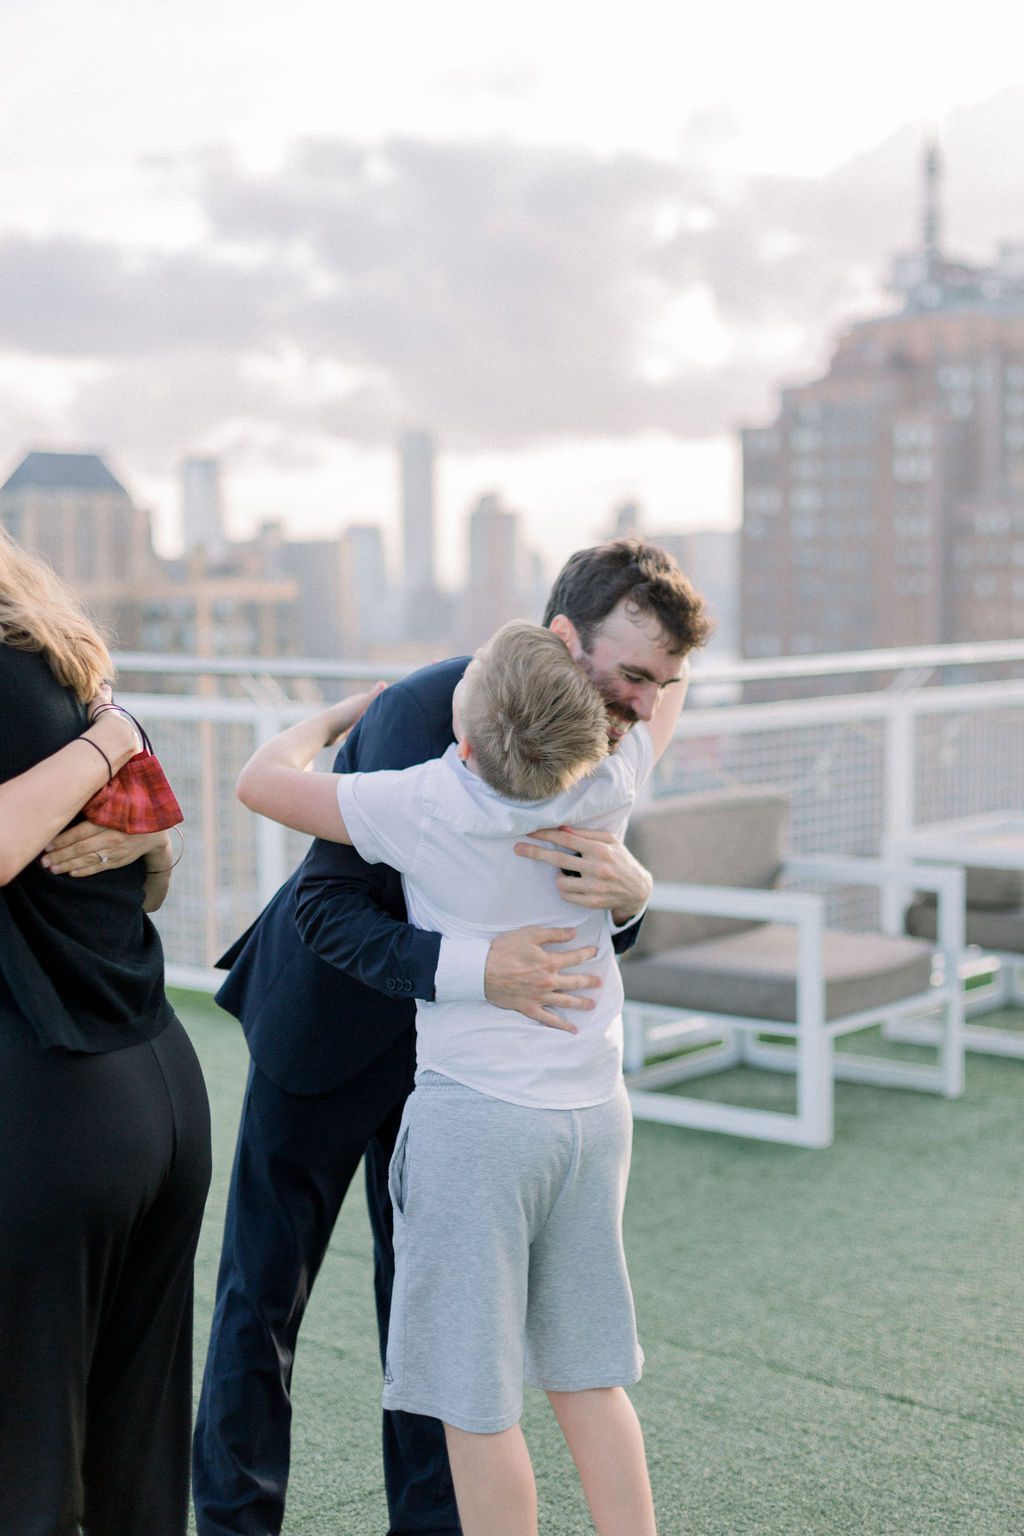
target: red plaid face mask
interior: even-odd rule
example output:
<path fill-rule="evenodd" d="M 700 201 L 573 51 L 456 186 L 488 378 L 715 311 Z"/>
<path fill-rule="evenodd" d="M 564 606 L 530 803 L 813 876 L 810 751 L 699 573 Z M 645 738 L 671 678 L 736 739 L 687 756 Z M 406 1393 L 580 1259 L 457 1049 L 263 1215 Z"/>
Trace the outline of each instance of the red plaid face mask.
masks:
<path fill-rule="evenodd" d="M 94 824 L 131 834 L 166 830 L 184 821 L 183 813 L 145 731 L 132 716 L 143 743 L 143 749 L 129 760 L 109 782 L 83 808 L 84 817 Z"/>

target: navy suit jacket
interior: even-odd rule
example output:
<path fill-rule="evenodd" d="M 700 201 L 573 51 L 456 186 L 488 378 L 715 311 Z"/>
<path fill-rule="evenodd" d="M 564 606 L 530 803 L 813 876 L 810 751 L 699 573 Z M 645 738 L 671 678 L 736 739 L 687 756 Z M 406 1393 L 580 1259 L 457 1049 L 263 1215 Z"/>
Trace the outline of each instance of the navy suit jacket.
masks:
<path fill-rule="evenodd" d="M 432 1001 L 441 937 L 409 926 L 399 874 L 385 865 L 367 865 L 352 848 L 317 839 L 294 875 L 286 882 L 250 928 L 217 963 L 231 971 L 217 994 L 218 1003 L 241 1020 L 252 1058 L 261 1071 L 287 1093 L 307 1095 L 330 1092 L 352 1078 L 415 1024 L 415 997 Z M 400 769 L 442 755 L 453 740 L 450 698 L 469 661 L 466 656 L 427 667 L 386 689 L 344 742 L 333 766 L 340 772 Z M 639 924 L 617 936 L 615 948 L 621 951 L 634 943 Z"/>

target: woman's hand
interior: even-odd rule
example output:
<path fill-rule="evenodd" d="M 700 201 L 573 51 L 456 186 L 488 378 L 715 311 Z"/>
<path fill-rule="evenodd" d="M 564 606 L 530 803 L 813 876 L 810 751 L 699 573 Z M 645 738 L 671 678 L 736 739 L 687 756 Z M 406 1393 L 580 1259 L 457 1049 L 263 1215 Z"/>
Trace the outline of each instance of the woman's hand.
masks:
<path fill-rule="evenodd" d="M 43 852 L 40 863 L 55 874 L 68 874 L 79 877 L 91 875 L 130 864 L 141 858 L 160 853 L 170 855 L 170 840 L 167 832 L 128 834 L 84 821 L 67 828 L 56 836 Z"/>
<path fill-rule="evenodd" d="M 112 704 L 113 700 L 112 687 L 107 683 L 103 683 L 97 692 L 88 702 L 86 707 L 88 721 L 92 724 L 96 711 L 100 708 Z"/>

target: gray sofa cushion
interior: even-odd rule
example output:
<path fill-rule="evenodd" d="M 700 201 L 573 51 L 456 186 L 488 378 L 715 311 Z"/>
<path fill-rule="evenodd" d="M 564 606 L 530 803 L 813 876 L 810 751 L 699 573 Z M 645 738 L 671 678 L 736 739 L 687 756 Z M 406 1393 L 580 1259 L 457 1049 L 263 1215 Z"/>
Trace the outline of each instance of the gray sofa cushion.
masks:
<path fill-rule="evenodd" d="M 769 889 L 776 881 L 781 861 L 788 814 L 788 797 L 773 790 L 731 789 L 696 795 L 662 797 L 632 815 L 627 836 L 627 844 L 656 880 Z M 753 925 L 745 920 L 651 912 L 644 918 L 635 953 L 650 954 L 681 945 L 747 929 Z"/>
<path fill-rule="evenodd" d="M 965 935 L 967 943 L 1006 953 L 1024 953 L 1024 905 L 1006 909 L 993 909 L 968 905 L 965 916 Z M 906 915 L 905 926 L 908 933 L 934 942 L 937 937 L 937 912 L 934 898 L 920 897 L 911 904 Z"/>
<path fill-rule="evenodd" d="M 797 931 L 792 925 L 759 924 L 742 932 L 679 947 L 648 957 L 627 955 L 620 965 L 627 999 L 689 1009 L 786 1022 L 796 1021 Z M 931 944 L 915 939 L 825 930 L 823 964 L 826 983 L 825 1017 L 832 1019 L 891 1003 L 926 992 L 929 987 L 932 967 Z"/>
<path fill-rule="evenodd" d="M 966 883 L 966 900 L 969 906 L 984 908 L 1015 908 L 1024 906 L 1024 873 L 1018 870 L 969 866 L 965 868 Z"/>

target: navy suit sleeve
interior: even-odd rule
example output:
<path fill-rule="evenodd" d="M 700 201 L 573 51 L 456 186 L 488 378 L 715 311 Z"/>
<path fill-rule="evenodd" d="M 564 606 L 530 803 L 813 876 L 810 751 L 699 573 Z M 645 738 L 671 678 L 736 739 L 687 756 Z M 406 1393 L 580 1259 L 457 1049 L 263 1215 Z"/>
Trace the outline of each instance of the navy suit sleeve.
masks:
<path fill-rule="evenodd" d="M 629 926 L 613 936 L 612 940 L 614 952 L 619 955 L 625 953 L 636 944 L 644 916 L 640 916 Z"/>
<path fill-rule="evenodd" d="M 316 839 L 303 865 L 297 889 L 296 922 L 301 938 L 317 955 L 365 984 L 391 996 L 433 1000 L 441 936 L 416 929 L 408 923 L 399 875 L 387 866 L 366 864 L 353 848 Z M 427 687 L 404 682 L 386 690 L 351 734 L 336 759 L 335 771 L 346 772 L 404 768 L 440 755 L 451 741 L 450 698 L 462 667 L 450 668 L 450 682 L 443 668 Z"/>

